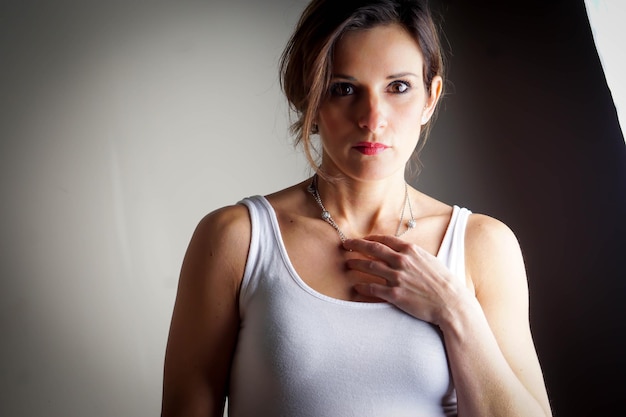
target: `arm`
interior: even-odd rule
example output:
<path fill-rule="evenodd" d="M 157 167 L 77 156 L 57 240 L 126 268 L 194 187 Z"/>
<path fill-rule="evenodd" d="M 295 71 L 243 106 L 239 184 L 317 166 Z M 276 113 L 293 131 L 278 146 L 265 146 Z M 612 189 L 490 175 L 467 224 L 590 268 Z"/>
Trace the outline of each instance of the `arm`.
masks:
<path fill-rule="evenodd" d="M 511 230 L 500 222 L 486 216 L 472 215 L 468 224 L 466 239 L 466 266 L 469 277 L 475 285 L 476 297 L 467 297 L 459 303 L 457 311 L 452 310 L 442 326 L 457 392 L 460 416 L 551 416 L 550 407 L 539 363 L 532 339 L 528 317 L 528 291 L 525 269 L 518 242 Z"/>
<path fill-rule="evenodd" d="M 357 285 L 356 289 L 363 294 L 384 299 L 417 318 L 439 325 L 444 337 L 451 370 L 457 393 L 459 417 L 552 416 L 541 371 L 532 341 L 528 318 L 528 295 L 525 271 L 518 243 L 513 234 L 505 225 L 486 216 L 471 215 L 466 235 L 466 266 L 468 276 L 476 291 L 476 296 L 433 256 L 420 247 L 389 236 L 373 236 L 365 239 L 347 241 L 345 247 L 368 255 L 370 260 L 350 260 L 347 267 L 384 278 L 388 285 L 372 284 Z"/>
<path fill-rule="evenodd" d="M 250 227 L 247 209 L 242 206 L 231 206 L 207 215 L 198 225 L 187 250 L 181 271 L 165 357 L 162 409 L 162 417 L 184 416 L 189 417 L 223 417 L 224 407 L 231 362 L 239 326 L 238 304 L 237 300 L 250 240 Z"/>

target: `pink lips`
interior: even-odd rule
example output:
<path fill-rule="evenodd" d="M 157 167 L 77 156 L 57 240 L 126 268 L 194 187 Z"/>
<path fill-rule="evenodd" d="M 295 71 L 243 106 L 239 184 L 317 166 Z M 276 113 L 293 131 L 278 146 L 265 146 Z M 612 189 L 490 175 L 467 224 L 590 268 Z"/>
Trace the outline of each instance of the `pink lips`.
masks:
<path fill-rule="evenodd" d="M 358 151 L 366 155 L 377 155 L 385 150 L 390 147 L 381 143 L 373 142 L 359 142 L 353 147 Z"/>

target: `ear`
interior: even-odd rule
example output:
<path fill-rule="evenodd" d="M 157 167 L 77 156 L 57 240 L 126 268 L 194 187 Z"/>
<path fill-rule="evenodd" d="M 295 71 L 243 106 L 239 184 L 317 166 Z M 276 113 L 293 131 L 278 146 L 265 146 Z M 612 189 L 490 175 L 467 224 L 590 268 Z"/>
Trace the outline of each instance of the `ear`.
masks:
<path fill-rule="evenodd" d="M 425 105 L 422 115 L 421 121 L 422 125 L 426 124 L 431 118 L 436 108 L 437 103 L 441 96 L 443 85 L 443 80 L 441 76 L 434 76 L 431 83 L 430 90 L 430 94 L 427 99 Z"/>

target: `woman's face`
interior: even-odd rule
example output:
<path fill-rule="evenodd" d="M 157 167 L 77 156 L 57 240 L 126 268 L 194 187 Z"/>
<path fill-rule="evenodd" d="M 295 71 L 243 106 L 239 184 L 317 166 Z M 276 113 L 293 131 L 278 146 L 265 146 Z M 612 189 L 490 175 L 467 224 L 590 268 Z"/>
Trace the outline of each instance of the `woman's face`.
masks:
<path fill-rule="evenodd" d="M 320 107 L 316 119 L 323 147 L 322 168 L 331 175 L 341 174 L 354 179 L 367 180 L 383 179 L 392 175 L 404 175 L 404 168 L 418 141 L 422 125 L 428 121 L 432 114 L 441 90 L 441 77 L 434 77 L 430 95 L 425 88 L 423 77 L 423 57 L 417 43 L 401 26 L 393 24 L 345 33 L 335 46 L 329 94 Z"/>

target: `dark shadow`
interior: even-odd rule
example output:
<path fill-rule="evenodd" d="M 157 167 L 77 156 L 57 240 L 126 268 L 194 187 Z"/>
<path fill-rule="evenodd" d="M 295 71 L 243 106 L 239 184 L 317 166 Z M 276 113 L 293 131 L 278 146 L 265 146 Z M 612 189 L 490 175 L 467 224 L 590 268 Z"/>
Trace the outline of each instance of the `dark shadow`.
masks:
<path fill-rule="evenodd" d="M 526 259 L 531 297 L 531 322 L 555 416 L 626 415 L 626 404 L 621 397 L 626 390 L 626 208 L 626 147 L 593 41 L 583 1 L 472 2 L 449 0 L 432 5 L 444 16 L 443 27 L 450 45 L 448 95 L 422 157 L 425 167 L 416 184 L 420 189 L 447 202 L 459 204 L 503 220 L 517 233 Z"/>

